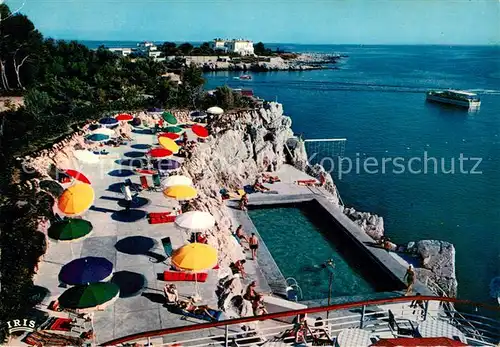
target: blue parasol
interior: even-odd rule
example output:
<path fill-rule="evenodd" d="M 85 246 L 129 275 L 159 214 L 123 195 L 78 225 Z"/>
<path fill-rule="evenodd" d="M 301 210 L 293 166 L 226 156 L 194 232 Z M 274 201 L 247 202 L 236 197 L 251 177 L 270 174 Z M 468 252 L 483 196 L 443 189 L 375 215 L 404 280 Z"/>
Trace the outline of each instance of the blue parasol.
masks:
<path fill-rule="evenodd" d="M 169 170 L 174 170 L 178 169 L 181 165 L 178 161 L 170 159 L 165 159 L 163 160 L 159 160 L 155 162 L 153 162 L 153 167 L 158 170 L 168 171 Z"/>
<path fill-rule="evenodd" d="M 59 280 L 64 283 L 71 285 L 79 285 L 100 282 L 107 278 L 111 275 L 113 268 L 113 264 L 107 259 L 100 257 L 86 257 L 82 258 L 76 259 L 63 266 L 59 274 Z"/>
<path fill-rule="evenodd" d="M 107 118 L 103 118 L 98 122 L 101 124 L 107 127 L 111 127 L 117 125 L 119 121 L 112 117 L 105 117 Z"/>

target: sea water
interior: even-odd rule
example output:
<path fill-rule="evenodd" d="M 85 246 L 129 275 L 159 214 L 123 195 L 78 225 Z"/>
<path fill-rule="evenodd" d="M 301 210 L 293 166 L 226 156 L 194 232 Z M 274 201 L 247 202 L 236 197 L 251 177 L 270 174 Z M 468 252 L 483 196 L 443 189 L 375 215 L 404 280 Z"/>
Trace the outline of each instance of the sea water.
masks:
<path fill-rule="evenodd" d="M 346 137 L 345 156 L 353 160 L 373 157 L 380 162 L 384 158 L 403 157 L 406 165 L 411 158 L 435 157 L 438 162 L 438 172 L 434 173 L 433 161 L 429 161 L 427 174 L 417 171 L 424 168 L 414 161 L 413 172 L 394 173 L 393 167 L 387 164 L 385 172 L 369 173 L 362 169 L 339 177 L 337 169 L 332 172 L 345 203 L 362 211 L 374 212 L 384 217 L 386 234 L 401 245 L 414 240 L 433 239 L 449 241 L 456 246 L 456 269 L 459 285 L 459 298 L 496 303 L 489 295 L 489 282 L 500 272 L 500 47 L 398 46 L 318 46 L 278 45 L 281 49 L 306 52 L 343 53 L 349 56 L 338 63 L 335 70 L 286 72 L 251 73 L 253 79 L 248 81 L 236 81 L 237 72 L 206 73 L 207 89 L 226 84 L 232 87 L 252 89 L 256 95 L 271 101 L 277 100 L 284 105 L 285 113 L 292 118 L 294 131 L 309 139 Z M 451 88 L 475 91 L 480 95 L 482 103 L 478 113 L 425 102 L 425 91 L 433 88 Z M 463 161 L 463 170 L 460 174 L 459 162 L 461 153 L 464 158 L 481 158 L 475 174 L 470 172 L 477 160 Z M 444 160 L 444 171 L 451 172 L 451 162 L 455 160 L 455 173 L 442 173 L 440 159 Z M 321 155 L 329 155 L 331 151 L 323 149 Z"/>

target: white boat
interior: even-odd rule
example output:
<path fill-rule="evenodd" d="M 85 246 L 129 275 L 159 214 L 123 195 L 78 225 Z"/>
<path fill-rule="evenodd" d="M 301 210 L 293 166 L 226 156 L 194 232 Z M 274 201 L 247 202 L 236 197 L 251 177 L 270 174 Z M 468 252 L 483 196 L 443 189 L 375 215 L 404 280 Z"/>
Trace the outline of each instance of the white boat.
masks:
<path fill-rule="evenodd" d="M 431 90 L 427 92 L 427 100 L 442 103 L 454 105 L 462 107 L 473 108 L 478 108 L 481 102 L 477 94 L 464 91 L 454 90 Z"/>

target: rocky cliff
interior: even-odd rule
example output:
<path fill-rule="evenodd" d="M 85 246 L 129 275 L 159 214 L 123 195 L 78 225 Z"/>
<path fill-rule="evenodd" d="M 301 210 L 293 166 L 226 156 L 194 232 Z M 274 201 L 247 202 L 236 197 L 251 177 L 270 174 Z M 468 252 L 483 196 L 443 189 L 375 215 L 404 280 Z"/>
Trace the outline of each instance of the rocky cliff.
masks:
<path fill-rule="evenodd" d="M 456 297 L 457 293 L 458 284 L 455 273 L 455 250 L 454 245 L 446 241 L 430 240 L 423 240 L 417 242 L 415 246 L 416 251 L 422 260 L 420 268 L 416 268 L 417 278 L 424 283 L 427 283 L 429 287 L 439 295 L 444 291 L 449 296 Z M 428 282 L 427 278 L 431 279 Z"/>

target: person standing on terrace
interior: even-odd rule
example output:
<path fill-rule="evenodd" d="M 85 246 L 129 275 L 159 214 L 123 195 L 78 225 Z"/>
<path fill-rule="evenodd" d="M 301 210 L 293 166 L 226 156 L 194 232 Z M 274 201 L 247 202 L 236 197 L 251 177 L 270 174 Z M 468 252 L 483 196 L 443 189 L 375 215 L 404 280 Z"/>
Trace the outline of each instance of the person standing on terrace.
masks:
<path fill-rule="evenodd" d="M 246 192 L 241 198 L 239 203 L 239 207 L 242 211 L 246 211 L 247 210 L 248 202 L 248 198 Z"/>
<path fill-rule="evenodd" d="M 416 275 L 414 270 L 413 265 L 410 264 L 408 268 L 404 277 L 404 281 L 405 279 L 407 283 L 407 289 L 405 295 L 409 296 L 412 292 L 414 283 L 415 283 L 415 275 Z"/>
<path fill-rule="evenodd" d="M 252 253 L 252 260 L 255 260 L 256 256 L 256 252 L 259 246 L 259 242 L 257 237 L 256 236 L 253 232 L 249 240 L 250 249 Z"/>

